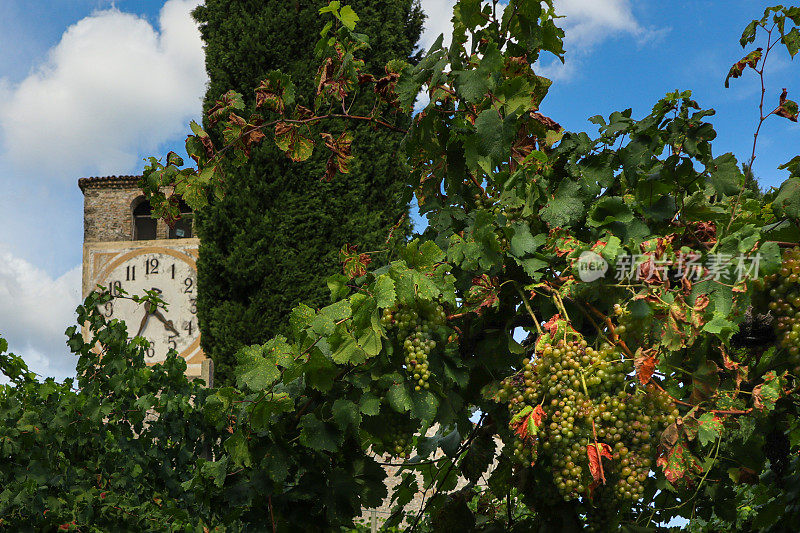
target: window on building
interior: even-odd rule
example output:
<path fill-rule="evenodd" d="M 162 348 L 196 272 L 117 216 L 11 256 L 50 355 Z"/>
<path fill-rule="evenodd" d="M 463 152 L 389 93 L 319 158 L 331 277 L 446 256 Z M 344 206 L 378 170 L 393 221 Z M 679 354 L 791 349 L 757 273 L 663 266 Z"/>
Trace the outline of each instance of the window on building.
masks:
<path fill-rule="evenodd" d="M 151 217 L 152 209 L 149 203 L 142 197 L 136 201 L 133 211 L 134 229 L 134 240 L 151 240 L 156 239 L 156 233 L 157 221 Z"/>
<path fill-rule="evenodd" d="M 192 211 L 186 203 L 182 200 L 180 200 L 179 207 L 181 218 L 175 223 L 174 227 L 169 230 L 169 239 L 184 238 L 192 238 L 192 229 L 193 215 Z"/>

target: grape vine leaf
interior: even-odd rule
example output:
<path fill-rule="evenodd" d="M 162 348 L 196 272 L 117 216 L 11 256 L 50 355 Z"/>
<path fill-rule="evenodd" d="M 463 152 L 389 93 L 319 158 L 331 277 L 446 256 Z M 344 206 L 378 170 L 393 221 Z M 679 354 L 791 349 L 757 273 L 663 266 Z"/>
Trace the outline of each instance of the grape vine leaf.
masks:
<path fill-rule="evenodd" d="M 252 390 L 263 390 L 271 385 L 280 378 L 280 371 L 277 366 L 277 360 L 274 353 L 266 351 L 262 346 L 255 345 L 240 349 L 237 353 L 237 357 L 239 364 L 236 369 L 237 386 L 241 387 L 245 387 Z"/>
<path fill-rule="evenodd" d="M 509 156 L 512 143 L 517 132 L 515 127 L 517 116 L 513 113 L 504 119 L 496 109 L 490 108 L 480 112 L 475 121 L 475 134 L 469 137 L 465 143 L 467 162 L 470 169 L 474 171 L 480 168 L 489 175 L 493 174 L 493 169 Z"/>
<path fill-rule="evenodd" d="M 405 412 L 410 410 L 413 405 L 412 399 L 404 383 L 396 383 L 390 387 L 390 388 L 386 395 L 389 404 L 396 412 Z"/>
<path fill-rule="evenodd" d="M 266 77 L 255 90 L 256 96 L 256 107 L 263 107 L 269 110 L 274 111 L 282 115 L 286 109 L 294 104 L 295 92 L 295 88 L 291 80 L 290 76 L 279 71 L 272 71 L 267 73 Z"/>
<path fill-rule="evenodd" d="M 729 196 L 738 194 L 741 188 L 743 181 L 743 176 L 738 166 L 735 156 L 731 153 L 726 153 L 714 159 L 709 165 L 707 169 L 710 174 L 710 180 L 715 190 L 719 194 Z"/>
<path fill-rule="evenodd" d="M 776 402 L 780 398 L 786 380 L 785 375 L 787 373 L 778 374 L 774 371 L 769 371 L 763 378 L 763 383 L 759 384 L 753 389 L 752 394 L 755 406 L 759 409 L 768 411 L 774 409 Z"/>
<path fill-rule="evenodd" d="M 300 437 L 300 443 L 309 448 L 318 451 L 327 451 L 333 453 L 337 453 L 340 442 L 339 435 L 326 423 L 318 419 L 312 412 L 303 416 L 297 426 L 301 428 Z"/>
<path fill-rule="evenodd" d="M 245 435 L 240 431 L 238 431 L 226 440 L 224 446 L 230 457 L 237 466 L 249 467 L 252 463 L 251 456 Z"/>
<path fill-rule="evenodd" d="M 359 408 L 362 413 L 368 416 L 374 416 L 379 414 L 380 410 L 380 399 L 369 393 L 365 393 L 361 398 L 359 404 Z"/>
<path fill-rule="evenodd" d="M 713 413 L 705 413 L 698 418 L 698 438 L 702 446 L 706 446 L 708 443 L 713 442 L 720 436 L 723 428 L 722 420 Z"/>
<path fill-rule="evenodd" d="M 427 390 L 416 392 L 412 395 L 412 407 L 411 412 L 414 417 L 420 420 L 424 423 L 429 423 L 433 421 L 436 415 L 439 404 L 439 400 L 437 396 Z"/>
<path fill-rule="evenodd" d="M 800 219 L 800 177 L 791 177 L 784 182 L 781 186 L 778 193 L 773 201 L 773 208 L 776 208 L 776 213 L 785 215 L 794 219 Z"/>
<path fill-rule="evenodd" d="M 292 161 L 299 162 L 304 161 L 311 157 L 313 150 L 314 142 L 300 133 L 298 126 L 284 122 L 278 122 L 275 126 L 275 140 L 276 144 Z"/>
<path fill-rule="evenodd" d="M 376 279 L 373 290 L 373 295 L 379 308 L 387 308 L 393 306 L 397 297 L 395 289 L 395 284 L 391 277 L 387 274 L 382 274 Z"/>
<path fill-rule="evenodd" d="M 605 485 L 606 479 L 601 464 L 601 459 L 604 457 L 611 460 L 613 458 L 611 446 L 605 443 L 591 443 L 585 446 L 589 462 L 590 472 L 595 482 L 601 482 Z"/>
<path fill-rule="evenodd" d="M 356 13 L 350 5 L 344 5 L 341 9 L 338 17 L 342 22 L 343 25 L 352 31 L 355 29 L 356 23 L 360 19 Z"/>
<path fill-rule="evenodd" d="M 725 80 L 725 88 L 729 88 L 729 80 L 732 78 L 739 78 L 747 67 L 755 68 L 758 62 L 761 58 L 763 49 L 759 47 L 755 50 L 751 52 L 733 65 L 730 70 Z M 743 34 L 743 41 L 745 38 Z M 749 40 L 749 33 L 748 38 Z"/>
<path fill-rule="evenodd" d="M 470 103 L 476 103 L 483 99 L 488 92 L 494 89 L 494 76 L 503 68 L 503 60 L 501 52 L 499 51 L 496 43 L 490 43 L 486 50 L 477 67 L 467 70 L 453 72 L 455 79 L 455 86 L 459 93 L 463 95 L 465 100 Z"/>
<path fill-rule="evenodd" d="M 662 467 L 667 480 L 673 484 L 680 479 L 684 477 L 687 473 L 694 472 L 701 473 L 702 469 L 698 460 L 683 444 L 679 443 L 668 450 L 657 459 L 657 465 Z"/>
<path fill-rule="evenodd" d="M 645 385 L 650 381 L 658 363 L 657 350 L 653 349 L 644 350 L 642 347 L 638 348 L 634 358 L 634 364 L 637 376 L 642 386 Z"/>
<path fill-rule="evenodd" d="M 359 407 L 351 401 L 339 397 L 334 403 L 332 407 L 332 412 L 334 421 L 339 427 L 343 431 L 352 426 L 356 428 L 361 424 L 361 415 L 359 411 Z"/>
<path fill-rule="evenodd" d="M 784 88 L 779 100 L 779 107 L 773 112 L 778 116 L 788 119 L 793 122 L 798 122 L 798 105 L 796 102 L 787 99 L 787 89 Z"/>
<path fill-rule="evenodd" d="M 580 220 L 585 213 L 584 199 L 580 184 L 571 180 L 564 180 L 558 187 L 554 195 L 548 202 L 539 212 L 540 218 L 552 228 L 570 226 Z"/>
<path fill-rule="evenodd" d="M 600 227 L 616 223 L 627 224 L 634 220 L 634 214 L 621 197 L 605 197 L 596 202 L 591 209 L 587 220 L 587 224 L 592 227 Z"/>

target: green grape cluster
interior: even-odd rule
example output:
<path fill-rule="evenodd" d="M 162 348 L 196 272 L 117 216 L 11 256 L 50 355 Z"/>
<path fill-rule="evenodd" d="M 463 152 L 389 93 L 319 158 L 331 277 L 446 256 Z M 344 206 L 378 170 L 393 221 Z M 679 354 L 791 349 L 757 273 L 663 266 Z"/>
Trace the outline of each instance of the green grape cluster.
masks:
<path fill-rule="evenodd" d="M 613 311 L 619 325 L 615 329 L 615 333 L 618 335 L 629 345 L 641 346 L 651 344 L 651 338 L 650 331 L 642 327 L 645 323 L 640 320 L 634 320 L 630 311 L 619 304 L 614 304 Z"/>
<path fill-rule="evenodd" d="M 378 431 L 377 440 L 372 447 L 375 452 L 381 455 L 387 455 L 398 458 L 404 459 L 410 456 L 412 449 L 412 436 L 416 429 L 409 418 L 398 415 L 382 419 L 379 427 L 374 428 Z"/>
<path fill-rule="evenodd" d="M 779 272 L 758 280 L 756 288 L 761 292 L 763 302 L 775 318 L 774 326 L 778 339 L 779 346 L 787 352 L 789 361 L 796 370 L 800 371 L 800 247 L 785 251 Z"/>
<path fill-rule="evenodd" d="M 486 194 L 480 192 L 476 192 L 472 195 L 475 202 L 476 208 L 483 209 L 491 209 L 495 204 L 498 199 L 490 194 L 492 193 L 487 190 Z"/>
<path fill-rule="evenodd" d="M 403 368 L 413 383 L 416 391 L 429 388 L 431 374 L 429 368 L 429 358 L 438 345 L 436 338 L 436 329 L 446 322 L 446 313 L 442 305 L 432 302 L 420 302 L 416 308 L 410 308 L 403 306 L 384 309 L 381 320 L 383 325 L 390 331 L 396 331 L 396 337 L 404 352 Z"/>
<path fill-rule="evenodd" d="M 541 344 L 534 357 L 523 361 L 523 369 L 503 381 L 497 398 L 507 404 L 512 417 L 528 407 L 541 406 L 544 416 L 534 438 L 517 435 L 511 444 L 512 455 L 522 464 L 535 464 L 550 469 L 553 480 L 562 497 L 569 500 L 601 491 L 609 497 L 630 501 L 641 499 L 655 455 L 657 444 L 656 437 L 669 424 L 675 421 L 678 413 L 668 396 L 652 387 L 642 391 L 629 377 L 633 369 L 632 361 L 624 359 L 616 347 L 606 344 L 596 350 L 583 339 Z M 596 442 L 609 445 L 612 458 L 603 461 L 606 484 L 600 488 L 591 472 L 587 447 Z"/>

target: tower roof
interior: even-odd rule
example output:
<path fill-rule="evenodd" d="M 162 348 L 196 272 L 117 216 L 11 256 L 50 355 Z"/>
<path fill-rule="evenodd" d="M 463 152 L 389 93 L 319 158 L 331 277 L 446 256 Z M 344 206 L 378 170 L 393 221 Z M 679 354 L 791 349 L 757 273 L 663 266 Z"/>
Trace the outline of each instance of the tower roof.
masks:
<path fill-rule="evenodd" d="M 85 177 L 78 179 L 78 185 L 83 193 L 88 188 L 131 188 L 136 187 L 141 176 L 127 175 L 123 175 L 120 176 Z"/>

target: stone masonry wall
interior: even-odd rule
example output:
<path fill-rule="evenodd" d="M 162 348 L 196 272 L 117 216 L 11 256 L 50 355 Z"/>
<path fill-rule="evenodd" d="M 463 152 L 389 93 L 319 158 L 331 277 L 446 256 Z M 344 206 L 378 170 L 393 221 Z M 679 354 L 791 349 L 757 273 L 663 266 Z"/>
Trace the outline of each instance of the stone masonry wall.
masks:
<path fill-rule="evenodd" d="M 133 186 L 107 186 L 103 187 L 86 187 L 84 191 L 84 242 L 127 241 L 133 240 L 133 223 L 132 210 L 136 199 L 142 196 L 141 190 Z M 168 226 L 160 219 L 157 224 L 157 239 L 168 239 Z"/>

